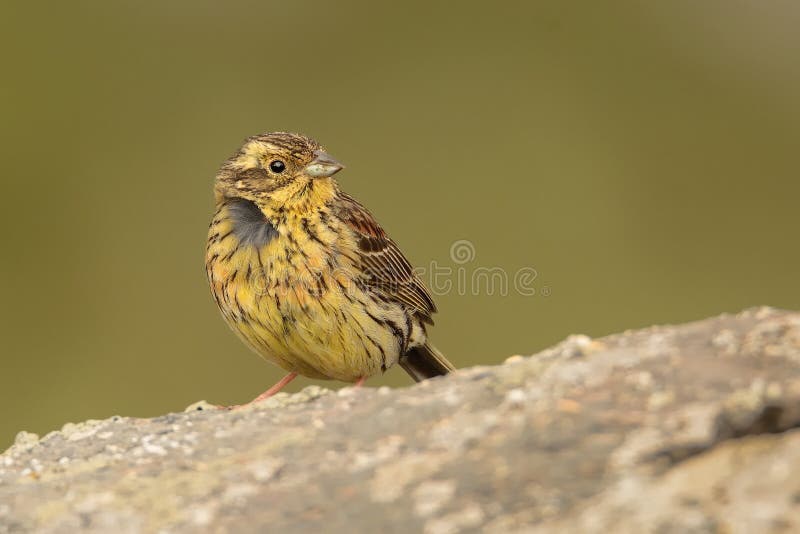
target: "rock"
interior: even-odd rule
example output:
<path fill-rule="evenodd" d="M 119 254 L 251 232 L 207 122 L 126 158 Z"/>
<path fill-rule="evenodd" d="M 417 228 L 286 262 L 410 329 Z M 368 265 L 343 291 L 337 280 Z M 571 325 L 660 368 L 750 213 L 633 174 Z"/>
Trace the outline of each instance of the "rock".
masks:
<path fill-rule="evenodd" d="M 0 532 L 245 532 L 262 531 L 455 533 L 460 532 L 800 532 L 800 318 L 800 314 L 763 308 L 684 325 L 655 327 L 594 340 L 578 335 L 532 357 L 514 357 L 497 367 L 476 367 L 404 389 L 347 388 L 338 394 L 313 386 L 295 395 L 280 395 L 247 409 L 223 411 L 201 401 L 188 411 L 149 419 L 119 417 L 71 425 L 40 438 L 24 432 L 0 458 Z"/>

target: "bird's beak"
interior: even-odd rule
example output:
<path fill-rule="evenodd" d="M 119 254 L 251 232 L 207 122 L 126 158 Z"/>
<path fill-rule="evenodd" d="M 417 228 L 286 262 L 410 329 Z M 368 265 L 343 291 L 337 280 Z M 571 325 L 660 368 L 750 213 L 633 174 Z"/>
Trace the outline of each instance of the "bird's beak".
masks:
<path fill-rule="evenodd" d="M 304 169 L 305 175 L 315 178 L 329 177 L 344 168 L 344 166 L 324 151 L 318 150 L 314 152 L 315 157 Z"/>

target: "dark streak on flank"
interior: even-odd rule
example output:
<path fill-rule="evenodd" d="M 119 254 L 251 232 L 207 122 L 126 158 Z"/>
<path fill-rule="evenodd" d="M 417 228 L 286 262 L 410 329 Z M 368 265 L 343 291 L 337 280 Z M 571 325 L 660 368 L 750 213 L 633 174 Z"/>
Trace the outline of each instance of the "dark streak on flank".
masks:
<path fill-rule="evenodd" d="M 309 238 L 323 246 L 327 246 L 319 237 L 310 226 L 310 221 L 306 218 L 302 218 L 302 227 L 304 231 L 309 237 Z"/>
<path fill-rule="evenodd" d="M 381 359 L 381 368 L 385 373 L 386 367 L 386 354 L 383 347 L 373 338 L 369 334 L 364 333 L 364 335 L 370 343 L 376 347 L 380 353 Z"/>

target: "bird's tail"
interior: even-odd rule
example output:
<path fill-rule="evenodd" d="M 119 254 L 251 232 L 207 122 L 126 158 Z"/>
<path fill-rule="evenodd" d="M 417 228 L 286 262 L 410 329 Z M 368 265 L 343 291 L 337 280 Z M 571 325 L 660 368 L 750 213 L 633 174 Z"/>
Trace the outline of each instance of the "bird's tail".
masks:
<path fill-rule="evenodd" d="M 425 379 L 444 375 L 457 369 L 447 360 L 443 354 L 427 342 L 425 345 L 412 348 L 401 357 L 399 361 L 400 366 L 417 382 L 421 381 Z"/>

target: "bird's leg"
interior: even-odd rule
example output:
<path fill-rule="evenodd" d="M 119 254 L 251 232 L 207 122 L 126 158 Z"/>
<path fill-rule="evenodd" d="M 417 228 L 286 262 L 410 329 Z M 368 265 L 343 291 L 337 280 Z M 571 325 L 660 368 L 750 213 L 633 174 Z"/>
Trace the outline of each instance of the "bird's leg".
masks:
<path fill-rule="evenodd" d="M 363 376 L 357 380 L 354 385 L 355 388 L 359 388 L 362 387 L 365 382 L 367 378 L 366 376 Z"/>
<path fill-rule="evenodd" d="M 280 391 L 293 380 L 297 377 L 297 372 L 291 372 L 284 377 L 278 382 L 267 390 L 258 396 L 249 403 L 248 404 L 259 402 L 274 395 Z"/>
<path fill-rule="evenodd" d="M 267 390 L 249 402 L 245 404 L 226 407 L 228 409 L 232 409 L 241 408 L 261 401 L 274 395 L 280 391 L 295 378 L 297 377 L 297 372 L 292 372 L 283 377 L 282 379 Z"/>

